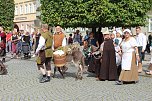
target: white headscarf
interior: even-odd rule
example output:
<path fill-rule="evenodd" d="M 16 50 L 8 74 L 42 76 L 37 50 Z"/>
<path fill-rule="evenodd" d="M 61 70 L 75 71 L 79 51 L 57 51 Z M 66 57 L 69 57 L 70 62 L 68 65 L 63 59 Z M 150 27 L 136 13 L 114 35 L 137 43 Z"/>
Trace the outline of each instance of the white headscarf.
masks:
<path fill-rule="evenodd" d="M 130 29 L 126 29 L 123 31 L 123 33 L 128 32 L 131 36 L 132 34 Z"/>
<path fill-rule="evenodd" d="M 122 35 L 122 31 L 120 30 L 115 31 L 120 34 L 121 35 Z"/>

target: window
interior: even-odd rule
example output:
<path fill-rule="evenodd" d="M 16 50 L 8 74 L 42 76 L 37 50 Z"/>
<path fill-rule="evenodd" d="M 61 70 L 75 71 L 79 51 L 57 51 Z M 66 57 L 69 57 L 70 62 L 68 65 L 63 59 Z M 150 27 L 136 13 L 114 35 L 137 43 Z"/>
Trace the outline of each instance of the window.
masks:
<path fill-rule="evenodd" d="M 25 25 L 21 24 L 21 30 L 24 30 L 24 26 Z"/>
<path fill-rule="evenodd" d="M 32 3 L 31 7 L 32 5 L 32 13 L 36 12 L 35 9 L 35 5 Z"/>
<path fill-rule="evenodd" d="M 29 13 L 28 12 L 28 6 L 29 5 L 25 4 L 25 14 Z"/>
<path fill-rule="evenodd" d="M 15 9 L 15 15 L 18 15 L 18 6 L 16 6 Z"/>
<path fill-rule="evenodd" d="M 29 25 L 27 23 L 26 27 L 26 31 L 29 31 Z"/>
<path fill-rule="evenodd" d="M 150 18 L 149 21 L 149 32 L 152 32 L 152 18 Z"/>
<path fill-rule="evenodd" d="M 36 4 L 35 3 L 33 4 L 34 12 L 36 12 Z"/>
<path fill-rule="evenodd" d="M 33 11 L 32 4 L 29 4 L 29 13 L 33 13 Z"/>
<path fill-rule="evenodd" d="M 24 6 L 20 5 L 20 14 L 23 14 L 23 7 Z"/>

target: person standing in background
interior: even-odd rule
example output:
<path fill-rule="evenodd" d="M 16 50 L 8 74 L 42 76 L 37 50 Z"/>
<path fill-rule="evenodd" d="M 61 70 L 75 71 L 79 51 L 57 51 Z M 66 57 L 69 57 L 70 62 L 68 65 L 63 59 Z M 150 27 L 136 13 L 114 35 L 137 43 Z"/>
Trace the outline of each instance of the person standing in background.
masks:
<path fill-rule="evenodd" d="M 0 55 L 2 58 L 2 62 L 5 62 L 6 50 L 6 35 L 2 26 L 0 26 L 0 41 L 1 47 L 0 45 L 1 51 Z"/>
<path fill-rule="evenodd" d="M 11 58 L 14 58 L 14 55 L 17 59 L 18 55 L 17 57 L 18 53 L 18 42 L 20 39 L 18 35 L 18 33 L 16 29 L 15 28 L 11 37 L 12 49 L 12 54 Z"/>
<path fill-rule="evenodd" d="M 68 44 L 72 44 L 73 42 L 72 34 L 70 34 L 69 33 Z"/>
<path fill-rule="evenodd" d="M 33 43 L 34 41 L 33 45 L 34 47 L 33 46 L 34 53 L 35 53 L 39 43 L 39 40 L 41 35 L 39 31 L 38 32 L 38 28 L 33 29 L 35 30 L 33 38 Z M 34 55 L 31 57 L 35 57 L 35 54 Z"/>
<path fill-rule="evenodd" d="M 77 43 L 81 44 L 81 38 L 80 31 L 78 30 L 76 30 L 75 34 L 74 32 L 73 42 L 79 42 Z"/>
<path fill-rule="evenodd" d="M 11 39 L 12 33 L 10 31 L 8 34 L 7 32 L 6 39 L 6 52 L 11 52 L 12 48 L 11 50 Z"/>
<path fill-rule="evenodd" d="M 117 30 L 116 33 L 116 38 L 118 41 L 118 45 L 120 45 L 122 41 L 122 36 L 121 38 L 122 34 L 122 31 L 121 30 Z"/>
<path fill-rule="evenodd" d="M 147 53 L 150 53 L 150 47 L 152 47 L 152 32 L 148 37 L 148 43 L 146 49 Z"/>
<path fill-rule="evenodd" d="M 139 54 L 140 60 L 139 62 L 138 60 L 138 71 L 140 74 L 143 70 L 142 69 L 142 58 L 145 53 L 146 46 L 147 44 L 146 35 L 145 34 L 141 32 L 141 29 L 138 25 L 138 27 L 136 27 L 136 35 L 137 33 L 136 39 L 138 47 Z"/>
<path fill-rule="evenodd" d="M 89 38 L 89 31 L 87 29 L 86 34 L 83 40 L 83 41 L 86 40 L 90 39 Z"/>

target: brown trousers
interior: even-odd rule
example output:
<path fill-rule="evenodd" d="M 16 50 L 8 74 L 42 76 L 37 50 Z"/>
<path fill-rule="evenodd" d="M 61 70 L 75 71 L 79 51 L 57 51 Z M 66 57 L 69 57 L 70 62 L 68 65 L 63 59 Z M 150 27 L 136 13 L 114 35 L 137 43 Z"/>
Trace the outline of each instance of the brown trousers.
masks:
<path fill-rule="evenodd" d="M 51 70 L 51 57 L 45 57 L 45 51 L 40 51 L 39 54 L 40 60 L 41 58 L 41 63 L 39 64 L 37 63 L 38 69 L 39 71 L 41 67 L 42 68 L 44 69 L 44 63 L 47 71 L 50 70 Z"/>

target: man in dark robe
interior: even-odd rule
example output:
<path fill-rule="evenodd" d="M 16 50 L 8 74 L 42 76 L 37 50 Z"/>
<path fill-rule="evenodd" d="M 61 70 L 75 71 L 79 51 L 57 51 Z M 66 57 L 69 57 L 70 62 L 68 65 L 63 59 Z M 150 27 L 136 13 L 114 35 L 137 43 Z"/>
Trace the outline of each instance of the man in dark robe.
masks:
<path fill-rule="evenodd" d="M 106 80 L 113 81 L 114 79 L 114 82 L 117 78 L 117 72 L 116 59 L 114 46 L 113 41 L 114 40 L 110 39 L 110 36 L 108 31 L 107 31 L 103 33 L 104 35 L 104 41 L 102 45 L 101 46 L 101 50 L 103 53 L 102 58 L 100 71 L 99 76 L 99 80 L 104 80 L 102 81 Z"/>

